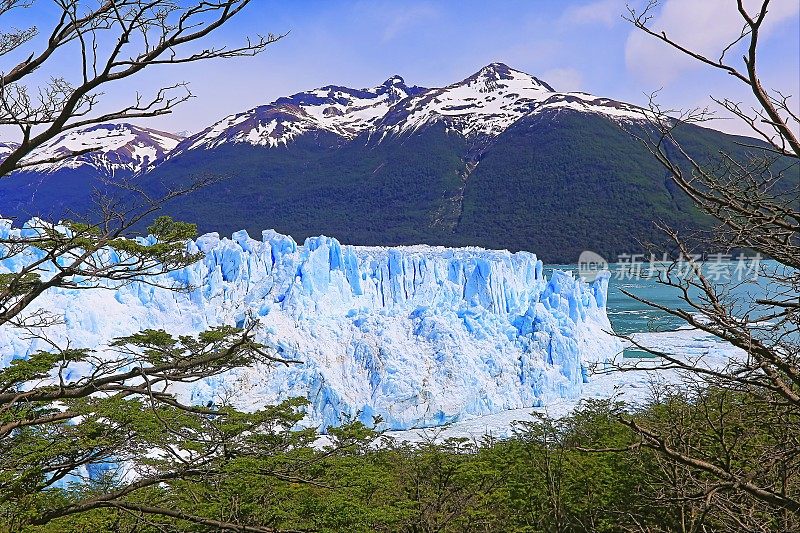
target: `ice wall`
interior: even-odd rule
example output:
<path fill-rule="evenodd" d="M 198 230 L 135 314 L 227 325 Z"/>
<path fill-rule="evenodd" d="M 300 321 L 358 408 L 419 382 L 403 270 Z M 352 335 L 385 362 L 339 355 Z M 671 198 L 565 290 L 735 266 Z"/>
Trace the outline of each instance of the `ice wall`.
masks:
<path fill-rule="evenodd" d="M 369 423 L 378 414 L 391 429 L 431 426 L 508 409 L 541 405 L 555 398 L 579 396 L 586 375 L 584 362 L 606 359 L 619 351 L 619 342 L 601 332 L 611 328 L 604 309 L 608 278 L 601 275 L 591 286 L 557 270 L 547 280 L 535 255 L 473 248 L 455 249 L 421 246 L 391 248 L 343 246 L 333 238 L 314 237 L 299 246 L 289 237 L 265 230 L 259 242 L 240 230 L 227 240 L 210 233 L 189 244 L 190 249 L 205 252 L 205 259 L 168 277 L 196 288 L 189 293 L 177 293 L 138 283 L 111 290 L 57 290 L 47 293 L 38 304 L 63 316 L 65 323 L 49 332 L 56 339 L 69 338 L 76 345 L 102 348 L 111 338 L 145 328 L 162 328 L 177 333 L 197 331 L 217 324 L 241 324 L 249 313 L 260 318 L 262 339 L 274 344 L 282 356 L 304 362 L 287 368 L 253 366 L 189 386 L 179 392 L 199 404 L 227 394 L 241 407 L 252 408 L 293 396 L 305 396 L 311 401 L 306 423 L 324 427 L 355 416 Z M 0 328 L 0 365 L 44 347 L 9 328 Z M 23 258 L 0 260 L 0 272 L 13 270 Z M 0 234 L 17 231 L 0 224 Z"/>

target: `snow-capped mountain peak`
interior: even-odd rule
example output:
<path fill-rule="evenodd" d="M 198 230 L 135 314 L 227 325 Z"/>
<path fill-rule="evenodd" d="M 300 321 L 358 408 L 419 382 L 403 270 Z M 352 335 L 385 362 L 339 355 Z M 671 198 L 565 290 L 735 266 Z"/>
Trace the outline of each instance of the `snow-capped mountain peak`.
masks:
<path fill-rule="evenodd" d="M 378 87 L 391 87 L 399 85 L 400 86 L 405 86 L 405 81 L 402 76 L 396 74 L 391 76 L 382 84 Z"/>
<path fill-rule="evenodd" d="M 373 127 L 389 110 L 394 104 L 407 97 L 424 92 L 424 88 L 406 85 L 401 75 L 394 75 L 381 84 L 372 88 L 354 89 L 342 86 L 330 85 L 280 98 L 267 105 L 257 107 L 243 113 L 231 115 L 187 140 L 176 149 L 175 155 L 184 151 L 202 148 L 213 148 L 226 143 L 244 143 L 272 147 L 287 144 L 298 136 L 310 131 L 327 131 L 346 139 L 351 139 L 364 131 Z"/>
<path fill-rule="evenodd" d="M 389 100 L 392 104 L 410 95 L 420 92 L 421 88 L 415 87 L 408 87 L 402 77 L 398 75 L 394 75 L 390 77 L 380 85 L 370 89 L 363 89 L 366 91 L 375 93 L 377 95 L 388 95 Z"/>
<path fill-rule="evenodd" d="M 642 119 L 641 110 L 633 106 L 605 98 L 598 98 L 586 93 L 559 93 L 547 83 L 534 76 L 512 68 L 505 64 L 496 62 L 488 65 L 461 81 L 439 89 L 432 89 L 403 101 L 394 107 L 381 122 L 377 129 L 379 139 L 416 131 L 429 124 L 444 123 L 449 131 L 454 131 L 466 137 L 488 136 L 496 137 L 521 118 L 547 110 L 570 109 L 584 112 L 601 113 L 616 119 Z"/>
<path fill-rule="evenodd" d="M 466 85 L 477 88 L 481 92 L 501 91 L 505 88 L 522 87 L 526 88 L 539 87 L 550 92 L 556 92 L 553 88 L 546 83 L 533 76 L 521 71 L 512 68 L 505 64 L 496 62 L 488 65 L 482 68 L 477 72 L 463 81 L 455 85 Z"/>
<path fill-rule="evenodd" d="M 6 157 L 11 153 L 18 148 L 19 144 L 15 142 L 0 142 L 0 159 L 4 159 Z"/>
<path fill-rule="evenodd" d="M 398 105 L 379 125 L 380 139 L 390 135 L 410 132 L 435 122 L 446 122 L 448 128 L 468 137 L 478 135 L 497 135 L 521 117 L 534 109 L 536 103 L 544 100 L 554 93 L 552 87 L 531 75 L 511 68 L 502 63 L 492 63 L 461 81 L 442 88 L 429 90 Z"/>
<path fill-rule="evenodd" d="M 379 85 L 360 89 L 329 85 L 279 98 L 270 103 L 225 118 L 181 143 L 168 157 L 172 158 L 189 150 L 214 148 L 229 143 L 271 147 L 286 146 L 300 136 L 312 132 L 324 132 L 344 141 L 349 141 L 364 133 L 371 139 L 382 140 L 388 137 L 411 133 L 429 124 L 444 123 L 447 129 L 468 137 L 496 137 L 522 117 L 549 109 L 554 110 L 567 109 L 604 114 L 617 118 L 642 118 L 633 106 L 581 93 L 560 93 L 541 79 L 497 61 L 485 66 L 467 78 L 442 88 L 426 88 L 407 85 L 402 76 L 392 75 Z"/>
<path fill-rule="evenodd" d="M 173 134 L 124 123 L 122 124 L 104 124 L 68 131 L 46 143 L 25 158 L 24 162 L 40 162 L 44 163 L 26 167 L 24 171 L 43 172 L 54 172 L 65 168 L 74 169 L 85 166 L 98 170 L 109 178 L 120 172 L 131 174 L 138 174 L 150 168 L 168 152 L 177 146 L 182 138 Z M 79 155 L 54 162 L 48 162 L 73 153 L 81 152 L 91 150 Z"/>

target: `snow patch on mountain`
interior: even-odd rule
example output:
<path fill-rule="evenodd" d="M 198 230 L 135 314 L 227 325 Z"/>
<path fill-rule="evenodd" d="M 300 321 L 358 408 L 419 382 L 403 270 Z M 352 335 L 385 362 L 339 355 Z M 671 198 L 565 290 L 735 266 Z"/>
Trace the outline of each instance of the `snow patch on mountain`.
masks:
<path fill-rule="evenodd" d="M 269 104 L 241 113 L 229 116 L 182 143 L 171 156 L 190 150 L 201 148 L 214 148 L 226 143 L 246 143 L 257 146 L 275 147 L 287 144 L 300 135 L 309 131 L 327 131 L 346 139 L 352 139 L 360 133 L 374 126 L 389 110 L 397 102 L 411 95 L 418 94 L 426 89 L 406 85 L 402 77 L 395 75 L 376 87 L 361 89 L 353 89 L 332 85 L 280 98 Z"/>
<path fill-rule="evenodd" d="M 464 136 L 485 135 L 497 135 L 533 108 L 536 103 L 555 93 L 550 86 L 534 77 L 500 63 L 494 63 L 483 68 L 478 72 L 462 81 L 440 89 L 432 89 L 404 102 L 385 118 L 379 126 L 381 136 L 414 131 L 425 125 L 445 118 L 451 128 Z"/>
<path fill-rule="evenodd" d="M 119 173 L 138 174 L 150 168 L 170 151 L 177 146 L 182 138 L 173 134 L 129 124 L 102 124 L 86 128 L 70 130 L 44 144 L 23 159 L 23 163 L 40 163 L 24 167 L 24 171 L 50 173 L 60 170 L 87 167 L 95 169 L 107 177 L 112 177 Z M 67 157 L 78 152 L 87 152 L 71 157 Z M 8 154 L 0 151 L 0 156 Z"/>
<path fill-rule="evenodd" d="M 226 143 L 246 143 L 258 146 L 276 147 L 281 144 L 285 145 L 298 136 L 316 127 L 309 115 L 301 108 L 291 105 L 281 105 L 279 106 L 263 106 L 248 112 L 229 116 L 181 144 L 169 157 L 176 155 L 185 151 L 201 148 L 211 149 Z"/>
<path fill-rule="evenodd" d="M 19 147 L 19 143 L 9 142 L 0 142 L 0 160 L 6 157 L 15 150 Z"/>
<path fill-rule="evenodd" d="M 469 138 L 497 136 L 523 117 L 546 111 L 568 110 L 602 114 L 614 120 L 642 120 L 645 112 L 641 108 L 613 100 L 579 92 L 559 93 L 544 81 L 501 63 L 491 63 L 466 79 L 443 88 L 426 88 L 407 85 L 401 76 L 394 75 L 378 86 L 360 89 L 331 85 L 281 98 L 245 112 L 230 115 L 189 138 L 127 124 L 111 125 L 107 124 L 69 131 L 45 144 L 27 157 L 24 161 L 42 163 L 26 167 L 26 171 L 47 173 L 87 166 L 97 170 L 107 177 L 123 172 L 134 175 L 148 171 L 158 163 L 191 150 L 216 148 L 228 143 L 270 147 L 285 146 L 306 133 L 327 132 L 344 141 L 351 140 L 364 133 L 379 141 L 392 136 L 413 133 L 428 125 L 444 123 L 447 129 Z M 14 143 L 2 143 L 0 147 L 0 157 L 10 152 Z M 64 156 L 85 150 L 90 152 L 61 160 Z"/>
<path fill-rule="evenodd" d="M 381 140 L 391 136 L 412 133 L 428 125 L 443 122 L 448 129 L 466 137 L 497 136 L 522 117 L 548 110 L 570 109 L 582 112 L 601 113 L 613 119 L 643 119 L 641 110 L 631 105 L 582 93 L 559 93 L 544 81 L 501 63 L 492 63 L 466 79 L 443 88 L 429 89 L 406 85 L 402 77 L 395 75 L 374 88 L 356 89 L 332 85 L 280 98 L 269 104 L 227 117 L 183 142 L 168 157 L 174 157 L 189 150 L 214 148 L 229 143 L 270 147 L 285 146 L 300 136 L 310 132 L 329 132 L 344 140 L 351 140 L 364 132 L 372 139 Z"/>
<path fill-rule="evenodd" d="M 444 121 L 449 131 L 454 131 L 466 137 L 486 136 L 494 137 L 500 134 L 522 117 L 541 112 L 548 109 L 572 109 L 577 111 L 600 113 L 616 118 L 633 119 L 643 118 L 640 110 L 630 105 L 582 93 L 559 93 L 546 83 L 533 76 L 511 68 L 501 63 L 492 63 L 461 82 L 439 89 L 432 89 L 398 104 L 378 126 L 376 135 L 381 139 L 389 136 L 414 132 L 427 125 Z"/>
<path fill-rule="evenodd" d="M 600 98 L 587 93 L 579 92 L 554 94 L 534 107 L 533 114 L 549 109 L 555 110 L 566 109 L 582 112 L 600 113 L 619 120 L 643 120 L 652 114 L 642 108 L 607 98 Z"/>
<path fill-rule="evenodd" d="M 50 290 L 37 304 L 63 317 L 63 325 L 47 330 L 53 340 L 103 350 L 111 338 L 145 328 L 163 328 L 176 334 L 196 332 L 220 324 L 243 324 L 250 315 L 260 319 L 259 340 L 273 344 L 279 356 L 302 361 L 300 365 L 244 368 L 175 390 L 186 400 L 203 404 L 227 395 L 240 407 L 251 409 L 299 395 L 310 401 L 305 424 L 322 428 L 356 417 L 370 423 L 379 414 L 391 430 L 433 426 L 512 409 L 541 406 L 560 399 L 579 397 L 587 377 L 586 362 L 610 359 L 621 349 L 619 341 L 604 332 L 612 329 L 606 315 L 607 276 L 600 276 L 591 286 L 559 270 L 546 279 L 534 254 L 472 248 L 456 249 L 422 246 L 392 248 L 343 246 L 333 238 L 314 237 L 299 246 L 289 237 L 268 230 L 256 241 L 241 230 L 228 240 L 209 233 L 188 244 L 190 250 L 204 252 L 204 260 L 167 276 L 164 282 L 176 282 L 196 287 L 189 293 L 178 293 L 135 282 L 112 291 Z M 0 328 L 0 365 L 48 347 L 6 326 Z M 29 258 L 17 257 L 0 260 L 0 272 L 17 270 Z M 7 222 L 0 225 L 0 238 L 20 233 Z"/>

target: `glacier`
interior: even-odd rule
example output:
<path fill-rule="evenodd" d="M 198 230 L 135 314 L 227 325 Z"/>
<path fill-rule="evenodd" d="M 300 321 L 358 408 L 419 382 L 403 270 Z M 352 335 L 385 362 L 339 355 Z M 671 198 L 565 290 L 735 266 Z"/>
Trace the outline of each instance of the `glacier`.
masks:
<path fill-rule="evenodd" d="M 178 335 L 224 324 L 241 325 L 254 316 L 259 320 L 258 339 L 273 346 L 280 356 L 302 362 L 287 366 L 254 365 L 191 384 L 182 384 L 174 392 L 187 402 L 204 403 L 224 397 L 240 408 L 253 409 L 291 397 L 302 396 L 309 400 L 303 425 L 321 430 L 357 418 L 370 425 L 380 415 L 383 429 L 398 430 L 436 426 L 515 409 L 541 406 L 566 398 L 579 398 L 588 377 L 589 362 L 610 360 L 621 351 L 621 343 L 613 336 L 605 308 L 609 274 L 601 274 L 590 284 L 558 269 L 545 277 L 542 263 L 533 253 L 467 248 L 453 249 L 427 246 L 385 247 L 346 246 L 327 236 L 312 237 L 299 246 L 292 238 L 267 229 L 257 241 L 242 230 L 225 239 L 212 232 L 186 244 L 190 251 L 204 253 L 202 261 L 165 275 L 163 281 L 192 287 L 183 293 L 136 282 L 107 290 L 51 289 L 38 300 L 36 306 L 62 317 L 62 323 L 47 329 L 52 340 L 102 351 L 112 338 L 146 328 L 164 329 Z M 47 346 L 5 325 L 0 328 L 0 366 Z M 0 273 L 14 271 L 26 257 L 0 258 Z M 0 223 L 0 237 L 26 230 L 33 222 L 19 230 L 6 221 Z"/>

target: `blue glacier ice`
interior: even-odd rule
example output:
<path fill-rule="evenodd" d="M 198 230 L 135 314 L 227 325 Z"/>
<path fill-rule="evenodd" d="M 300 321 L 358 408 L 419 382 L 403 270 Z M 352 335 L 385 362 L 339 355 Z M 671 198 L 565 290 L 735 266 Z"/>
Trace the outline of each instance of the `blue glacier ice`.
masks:
<path fill-rule="evenodd" d="M 221 324 L 241 324 L 251 315 L 260 321 L 259 338 L 274 345 L 282 357 L 303 361 L 290 367 L 257 365 L 183 387 L 175 392 L 191 402 L 204 403 L 224 395 L 242 408 L 254 408 L 294 396 L 305 396 L 310 402 L 304 424 L 324 428 L 358 416 L 369 424 L 379 414 L 389 430 L 433 426 L 510 409 L 545 405 L 554 399 L 578 397 L 587 378 L 586 363 L 610 359 L 621 349 L 618 341 L 603 332 L 612 330 L 605 309 L 608 274 L 601 275 L 590 285 L 560 270 L 545 278 L 541 263 L 533 253 L 417 246 L 392 248 L 347 246 L 325 236 L 309 238 L 300 246 L 290 237 L 268 230 L 257 241 L 241 230 L 228 239 L 211 232 L 188 244 L 189 249 L 206 254 L 200 262 L 167 275 L 164 281 L 191 285 L 192 291 L 178 293 L 138 282 L 109 290 L 50 290 L 36 304 L 63 317 L 63 324 L 48 332 L 56 340 L 70 339 L 73 344 L 102 350 L 111 338 L 145 328 L 162 328 L 175 333 L 190 333 Z M 0 330 L 0 365 L 45 347 L 4 326 Z M 0 272 L 12 271 L 31 257 L 0 258 Z M 0 221 L 0 236 L 35 229 L 35 221 L 18 230 Z"/>

